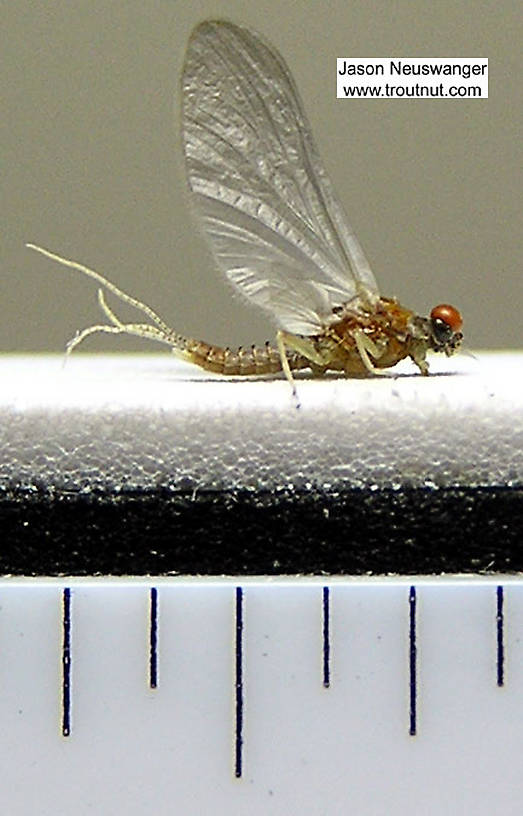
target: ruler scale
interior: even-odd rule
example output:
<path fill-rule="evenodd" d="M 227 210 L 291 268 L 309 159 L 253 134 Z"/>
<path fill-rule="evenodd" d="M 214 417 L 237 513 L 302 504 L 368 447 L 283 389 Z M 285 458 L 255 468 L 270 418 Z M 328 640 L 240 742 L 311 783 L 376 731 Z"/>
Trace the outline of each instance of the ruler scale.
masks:
<path fill-rule="evenodd" d="M 236 587 L 235 624 L 235 776 L 240 777 L 242 773 L 243 721 L 243 591 L 242 587 Z M 71 591 L 68 586 L 63 592 L 63 679 L 62 683 L 63 703 L 62 732 L 64 736 L 70 736 L 71 702 Z M 411 586 L 408 594 L 409 612 L 409 735 L 416 736 L 417 676 L 416 664 L 417 658 L 416 635 L 416 607 L 417 595 L 415 586 Z M 154 690 L 157 686 L 158 660 L 158 590 L 153 586 L 150 590 L 150 688 Z M 497 686 L 504 686 L 504 647 L 503 586 L 497 586 L 496 591 L 497 610 L 496 615 L 496 668 Z M 323 587 L 323 686 L 327 689 L 330 685 L 330 587 Z"/>
<path fill-rule="evenodd" d="M 71 728 L 71 589 L 68 587 L 63 590 L 63 647 L 62 664 L 63 670 L 62 695 L 62 732 L 63 736 L 69 736 Z"/>
<path fill-rule="evenodd" d="M 330 684 L 330 592 L 329 587 L 325 586 L 323 589 L 323 684 L 325 688 L 329 688 Z"/>
<path fill-rule="evenodd" d="M 149 684 L 151 689 L 157 688 L 158 682 L 158 656 L 157 652 L 158 644 L 158 592 L 156 587 L 151 587 L 150 592 L 150 661 L 149 666 L 150 670 L 149 677 Z"/>
<path fill-rule="evenodd" d="M 235 776 L 238 778 L 242 776 L 243 742 L 243 721 L 244 713 L 243 706 L 244 702 L 243 681 L 243 590 L 240 586 L 236 588 L 235 628 L 236 632 L 235 645 Z"/>
<path fill-rule="evenodd" d="M 385 580 L 297 579 L 276 580 L 160 579 L 154 581 L 67 579 L 66 586 L 58 580 L 3 580 L 0 585 L 0 715 L 3 737 L 0 783 L 3 812 L 17 814 L 162 813 L 308 814 L 354 812 L 364 816 L 385 813 L 462 814 L 519 813 L 523 804 L 523 787 L 519 764 L 523 702 L 523 583 L 519 580 Z M 68 801 L 59 796 L 62 779 L 68 779 Z"/>
<path fill-rule="evenodd" d="M 498 586 L 497 589 L 497 685 L 500 687 L 504 685 L 504 614 L 503 610 L 504 600 L 504 595 L 503 586 Z"/>
<path fill-rule="evenodd" d="M 416 637 L 416 588 L 412 585 L 409 592 L 409 734 L 415 737 L 417 728 L 417 671 L 416 660 L 417 656 Z"/>

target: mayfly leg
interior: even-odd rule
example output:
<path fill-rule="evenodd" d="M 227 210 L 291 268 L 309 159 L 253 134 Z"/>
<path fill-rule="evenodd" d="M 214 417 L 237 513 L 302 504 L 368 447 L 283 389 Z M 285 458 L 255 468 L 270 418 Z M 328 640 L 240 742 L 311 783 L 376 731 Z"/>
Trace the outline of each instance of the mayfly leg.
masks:
<path fill-rule="evenodd" d="M 358 329 L 353 332 L 353 335 L 359 355 L 365 367 L 371 374 L 388 376 L 387 372 L 380 369 L 373 364 L 370 355 L 377 359 L 381 356 L 381 350 L 372 339 L 362 331 Z"/>
<path fill-rule="evenodd" d="M 282 368 L 286 378 L 290 385 L 292 390 L 292 395 L 296 405 L 296 409 L 300 409 L 301 405 L 298 395 L 296 386 L 289 363 L 287 356 L 284 336 L 285 336 L 283 331 L 279 330 L 276 336 L 277 342 L 277 346 L 280 356 Z"/>

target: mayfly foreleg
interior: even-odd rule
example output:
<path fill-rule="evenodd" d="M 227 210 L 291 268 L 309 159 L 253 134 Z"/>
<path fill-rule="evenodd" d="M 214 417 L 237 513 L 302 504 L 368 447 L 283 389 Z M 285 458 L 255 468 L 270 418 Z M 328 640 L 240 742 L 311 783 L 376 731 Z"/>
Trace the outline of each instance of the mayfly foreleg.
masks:
<path fill-rule="evenodd" d="M 414 345 L 410 356 L 413 361 L 418 367 L 420 371 L 423 376 L 428 376 L 429 372 L 429 366 L 425 358 L 426 354 L 426 350 L 422 344 L 418 345 Z"/>

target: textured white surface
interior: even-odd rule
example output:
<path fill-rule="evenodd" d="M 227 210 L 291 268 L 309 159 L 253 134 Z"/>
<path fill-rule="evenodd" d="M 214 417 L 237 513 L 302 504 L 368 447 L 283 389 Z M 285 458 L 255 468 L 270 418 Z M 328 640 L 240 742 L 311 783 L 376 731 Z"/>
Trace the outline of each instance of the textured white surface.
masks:
<path fill-rule="evenodd" d="M 474 485 L 514 485 L 523 483 L 523 353 L 498 353 L 431 359 L 432 377 L 422 378 L 407 364 L 394 370 L 400 375 L 360 380 L 298 380 L 301 409 L 296 411 L 287 382 L 280 380 L 227 380 L 174 361 L 167 355 L 75 356 L 64 366 L 62 356 L 6 356 L 0 359 L 0 488 L 20 486 L 76 490 L 169 487 L 173 489 L 327 487 L 380 487 Z"/>

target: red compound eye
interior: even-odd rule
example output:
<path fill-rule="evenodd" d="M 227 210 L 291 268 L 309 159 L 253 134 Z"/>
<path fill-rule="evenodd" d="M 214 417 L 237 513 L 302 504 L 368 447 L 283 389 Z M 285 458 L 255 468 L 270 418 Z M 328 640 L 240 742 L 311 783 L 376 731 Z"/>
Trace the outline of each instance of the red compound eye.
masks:
<path fill-rule="evenodd" d="M 441 320 L 445 323 L 455 332 L 459 331 L 463 325 L 463 321 L 460 312 L 454 307 L 448 304 L 440 304 L 433 308 L 430 314 L 431 319 L 436 320 Z"/>

